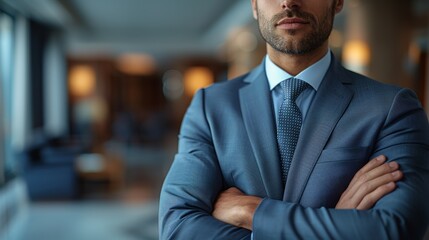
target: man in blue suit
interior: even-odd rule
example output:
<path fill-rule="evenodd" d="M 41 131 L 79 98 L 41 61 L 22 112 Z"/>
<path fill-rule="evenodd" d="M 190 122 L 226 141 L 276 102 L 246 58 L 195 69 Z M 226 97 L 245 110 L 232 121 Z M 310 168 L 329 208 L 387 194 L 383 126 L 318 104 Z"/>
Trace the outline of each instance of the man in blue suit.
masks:
<path fill-rule="evenodd" d="M 383 84 L 344 69 L 329 52 L 327 39 L 331 31 L 334 17 L 343 8 L 343 0 L 252 0 L 253 13 L 259 24 L 261 34 L 267 43 L 267 56 L 261 65 L 249 73 L 236 79 L 201 90 L 196 94 L 184 118 L 179 138 L 179 150 L 163 185 L 160 204 L 160 239 L 399 239 L 422 239 L 429 222 L 429 126 L 427 118 L 414 93 L 408 90 Z M 300 113 L 299 117 L 285 118 L 282 112 L 287 82 L 297 80 L 303 87 L 294 102 Z M 300 137 L 281 131 L 293 123 Z M 292 160 L 287 162 L 285 154 L 292 151 Z"/>

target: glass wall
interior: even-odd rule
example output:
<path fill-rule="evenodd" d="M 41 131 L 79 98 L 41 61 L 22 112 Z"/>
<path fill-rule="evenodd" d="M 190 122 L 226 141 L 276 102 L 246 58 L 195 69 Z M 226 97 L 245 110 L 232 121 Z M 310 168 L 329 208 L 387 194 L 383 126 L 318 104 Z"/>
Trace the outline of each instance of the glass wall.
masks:
<path fill-rule="evenodd" d="M 14 26 L 13 18 L 11 16 L 0 10 L 0 117 L 0 184 L 2 185 L 10 178 L 12 178 L 12 162 L 11 133 L 10 131 L 11 127 L 11 104 L 12 80 L 13 58 L 13 50 L 14 36 L 13 32 Z"/>

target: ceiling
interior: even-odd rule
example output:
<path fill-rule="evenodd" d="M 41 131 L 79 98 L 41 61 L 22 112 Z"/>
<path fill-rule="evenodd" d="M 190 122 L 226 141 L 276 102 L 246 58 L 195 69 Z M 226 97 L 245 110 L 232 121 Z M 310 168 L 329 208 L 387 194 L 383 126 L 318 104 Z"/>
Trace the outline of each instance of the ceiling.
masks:
<path fill-rule="evenodd" d="M 215 52 L 221 46 L 230 30 L 236 27 L 245 25 L 253 22 L 250 0 L 217 0 L 213 1 L 191 0 L 182 0 L 178 1 L 168 0 L 30 0 L 3 0 L 27 15 L 60 27 L 65 30 L 68 50 L 72 54 L 117 54 L 131 52 L 147 53 L 161 58 L 173 55 L 194 54 L 209 54 Z"/>
<path fill-rule="evenodd" d="M 64 30 L 68 53 L 78 55 L 98 54 L 105 55 L 116 55 L 124 53 L 147 53 L 160 60 L 174 56 L 210 54 L 216 53 L 225 41 L 229 32 L 235 28 L 245 25 L 255 26 L 251 11 L 250 0 L 182 0 L 178 1 L 168 0 L 0 0 L 18 10 L 24 14 L 59 27 Z M 429 12 L 429 0 L 413 0 L 414 12 Z M 346 9 L 336 18 L 336 26 L 343 27 Z M 351 0 L 346 2 L 356 2 L 361 0 Z M 424 25 L 426 17 L 423 17 Z"/>

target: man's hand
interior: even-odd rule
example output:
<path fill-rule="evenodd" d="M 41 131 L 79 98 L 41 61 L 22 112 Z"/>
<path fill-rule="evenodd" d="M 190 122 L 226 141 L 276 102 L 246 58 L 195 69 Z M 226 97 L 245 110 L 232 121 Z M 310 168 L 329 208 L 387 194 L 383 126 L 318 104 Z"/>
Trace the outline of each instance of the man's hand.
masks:
<path fill-rule="evenodd" d="M 253 216 L 256 209 L 262 200 L 261 198 L 253 196 L 248 196 L 235 187 L 232 187 L 221 193 L 218 198 L 214 206 L 214 210 L 212 214 L 215 218 L 224 222 L 231 224 L 235 226 L 244 228 L 252 230 Z"/>
<path fill-rule="evenodd" d="M 394 190 L 396 186 L 395 182 L 401 179 L 403 175 L 399 168 L 398 164 L 395 162 L 385 163 L 386 157 L 382 155 L 371 160 L 362 168 L 356 173 L 345 192 L 343 192 L 339 201 L 336 206 L 336 209 L 353 209 L 366 210 L 370 208 L 380 199 L 387 194 Z"/>

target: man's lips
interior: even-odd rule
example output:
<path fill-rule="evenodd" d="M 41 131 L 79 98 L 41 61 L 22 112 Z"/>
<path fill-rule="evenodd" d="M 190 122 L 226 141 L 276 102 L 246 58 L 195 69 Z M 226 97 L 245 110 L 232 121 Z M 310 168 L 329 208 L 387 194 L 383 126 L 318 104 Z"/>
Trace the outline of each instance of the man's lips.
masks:
<path fill-rule="evenodd" d="M 309 24 L 309 22 L 301 18 L 283 18 L 283 19 L 276 23 L 276 27 L 283 29 L 289 30 L 293 29 L 297 29 L 302 27 L 307 24 Z"/>

